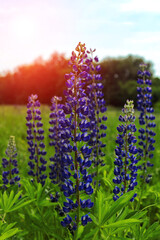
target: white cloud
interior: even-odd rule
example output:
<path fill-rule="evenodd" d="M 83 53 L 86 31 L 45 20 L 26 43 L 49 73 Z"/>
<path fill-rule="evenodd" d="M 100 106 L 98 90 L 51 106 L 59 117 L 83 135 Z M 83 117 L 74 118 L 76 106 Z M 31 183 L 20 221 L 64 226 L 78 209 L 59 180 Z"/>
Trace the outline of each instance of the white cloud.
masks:
<path fill-rule="evenodd" d="M 136 12 L 145 12 L 160 13 L 160 1 L 158 0 L 154 0 L 150 1 L 146 0 L 131 0 L 121 4 L 120 6 L 120 10 L 122 11 L 129 12 L 127 11 Z"/>

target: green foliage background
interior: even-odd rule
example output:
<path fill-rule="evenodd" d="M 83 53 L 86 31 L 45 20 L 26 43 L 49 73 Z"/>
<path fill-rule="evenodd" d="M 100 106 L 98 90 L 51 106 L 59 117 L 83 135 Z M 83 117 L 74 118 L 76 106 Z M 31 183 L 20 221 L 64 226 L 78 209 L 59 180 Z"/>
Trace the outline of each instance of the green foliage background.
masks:
<path fill-rule="evenodd" d="M 54 95 L 58 96 L 62 96 L 65 89 L 65 83 L 64 74 L 71 71 L 68 65 L 68 61 L 63 54 L 54 53 L 46 62 L 40 58 L 31 64 L 17 67 L 14 72 L 7 72 L 6 74 L 0 75 L 0 104 L 26 104 L 29 95 L 33 94 L 37 94 L 41 103 L 46 104 L 50 104 L 50 100 Z M 124 105 L 126 98 L 131 98 L 136 102 L 136 96 L 137 76 L 137 72 L 139 68 L 139 64 L 143 62 L 147 64 L 148 69 L 151 73 L 153 96 L 153 104 L 157 103 L 160 99 L 160 78 L 156 77 L 153 70 L 153 66 L 152 62 L 146 60 L 142 57 L 130 55 L 125 57 L 109 58 L 102 59 L 100 63 L 101 67 L 101 73 L 104 86 L 103 92 L 107 105 L 122 107 Z"/>

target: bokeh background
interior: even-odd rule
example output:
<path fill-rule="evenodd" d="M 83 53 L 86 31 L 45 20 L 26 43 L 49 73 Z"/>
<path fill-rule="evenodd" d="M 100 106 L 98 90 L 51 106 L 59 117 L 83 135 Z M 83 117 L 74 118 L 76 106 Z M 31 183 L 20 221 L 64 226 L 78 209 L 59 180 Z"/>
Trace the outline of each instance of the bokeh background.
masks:
<path fill-rule="evenodd" d="M 136 84 L 138 67 L 141 62 L 148 63 L 148 69 L 152 72 L 153 88 L 153 104 L 160 107 L 160 60 L 159 56 L 160 44 L 160 2 L 157 0 L 148 1 L 142 0 L 116 0 L 112 1 L 108 0 L 42 0 L 0 0 L 0 96 L 0 104 L 26 104 L 29 95 L 33 93 L 37 93 L 41 102 L 45 104 L 49 104 L 52 97 L 55 95 L 63 96 L 63 92 L 65 88 L 64 74 L 69 72 L 68 61 L 72 51 L 74 50 L 79 41 L 86 44 L 87 49 L 96 48 L 96 54 L 99 58 L 102 68 L 101 72 L 104 84 L 104 92 L 107 105 L 110 105 L 122 107 L 127 98 L 132 99 L 136 102 Z"/>

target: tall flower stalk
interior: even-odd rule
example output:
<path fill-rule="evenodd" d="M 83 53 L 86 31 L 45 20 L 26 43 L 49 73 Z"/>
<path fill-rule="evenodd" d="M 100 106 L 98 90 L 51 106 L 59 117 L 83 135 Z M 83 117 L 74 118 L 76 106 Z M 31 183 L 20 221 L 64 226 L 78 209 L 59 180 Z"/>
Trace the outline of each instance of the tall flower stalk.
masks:
<path fill-rule="evenodd" d="M 106 146 L 101 139 L 105 137 L 106 137 L 106 133 L 104 132 L 107 128 L 108 127 L 104 124 L 107 119 L 106 115 L 100 116 L 105 113 L 107 109 L 105 105 L 106 105 L 105 101 L 103 97 L 104 95 L 102 92 L 103 87 L 101 74 L 99 72 L 101 69 L 100 65 L 98 65 L 99 60 L 97 56 L 93 57 L 95 50 L 90 49 L 90 51 L 87 51 L 88 56 L 86 60 L 85 61 L 86 70 L 88 70 L 87 78 L 86 80 L 87 84 L 86 91 L 89 101 L 88 100 L 88 105 L 90 109 L 89 115 L 90 123 L 90 129 L 91 137 L 88 143 L 92 148 L 92 156 L 93 156 L 92 160 L 94 164 L 96 171 L 95 173 L 97 177 L 99 174 L 99 165 L 104 166 L 104 163 L 102 157 L 106 156 L 102 150 L 105 146 Z M 98 180 L 96 186 L 98 187 Z"/>
<path fill-rule="evenodd" d="M 16 185 L 20 186 L 20 182 L 19 184 L 20 178 L 18 174 L 19 173 L 17 161 L 16 156 L 17 158 L 17 152 L 16 148 L 15 137 L 14 136 L 10 136 L 8 146 L 6 150 L 6 153 L 7 157 L 2 159 L 2 167 L 5 169 L 2 174 L 3 187 L 6 189 L 9 185 L 13 185 L 18 184 Z"/>
<path fill-rule="evenodd" d="M 26 119 L 27 121 L 26 126 L 28 127 L 27 134 L 28 145 L 29 145 L 28 151 L 30 152 L 30 157 L 29 155 L 30 160 L 28 163 L 29 167 L 30 165 L 30 170 L 28 174 L 33 177 L 33 178 L 38 184 L 39 182 L 43 185 L 45 184 L 45 180 L 47 177 L 45 173 L 46 169 L 46 165 L 47 161 L 43 158 L 46 154 L 45 148 L 45 144 L 43 143 L 44 137 L 43 135 L 44 131 L 42 128 L 43 127 L 43 123 L 41 121 L 42 117 L 41 119 L 40 103 L 37 95 L 32 95 L 28 98 L 29 102 L 27 105 L 27 115 Z"/>
<path fill-rule="evenodd" d="M 53 148 L 54 154 L 50 159 L 51 163 L 49 167 L 50 167 L 50 171 L 49 175 L 52 182 L 52 183 L 57 184 L 61 184 L 72 175 L 69 173 L 68 169 L 72 162 L 72 156 L 68 154 L 72 151 L 72 147 L 69 147 L 70 142 L 71 132 L 70 127 L 71 123 L 69 118 L 65 118 L 65 114 L 63 109 L 63 105 L 59 103 L 62 99 L 56 96 L 51 99 L 52 103 L 49 123 L 51 125 L 49 129 L 50 146 Z"/>
<path fill-rule="evenodd" d="M 143 186 L 145 182 L 149 183 L 152 177 L 148 170 L 148 167 L 152 167 L 154 163 L 150 163 L 150 159 L 154 158 L 153 157 L 154 146 L 153 146 L 155 142 L 154 137 L 156 133 L 152 130 L 157 125 L 152 121 L 156 120 L 154 114 L 153 116 L 154 110 L 152 106 L 152 90 L 151 86 L 152 82 L 149 78 L 151 76 L 150 72 L 146 70 L 147 66 L 146 64 L 142 64 L 140 65 L 140 69 L 138 72 L 138 78 L 137 82 L 139 85 L 139 87 L 137 87 L 137 101 L 138 111 L 140 112 L 139 119 L 139 123 L 142 127 L 139 130 L 139 137 L 138 135 L 139 140 L 138 145 L 139 143 L 138 153 L 140 165 L 141 173 L 141 177 L 143 180 Z"/>
<path fill-rule="evenodd" d="M 84 200 L 84 193 L 90 196 L 93 192 L 91 185 L 92 179 L 90 174 L 88 174 L 87 170 L 91 165 L 90 155 L 92 150 L 85 144 L 89 141 L 90 135 L 88 131 L 90 127 L 90 123 L 88 120 L 89 109 L 86 103 L 87 96 L 83 87 L 85 86 L 85 80 L 87 76 L 87 70 L 86 72 L 84 64 L 87 57 L 85 44 L 79 43 L 76 48 L 76 52 L 73 51 L 71 57 L 70 64 L 72 67 L 72 71 L 70 74 L 66 74 L 65 77 L 67 81 L 67 91 L 65 92 L 66 98 L 66 103 L 63 108 L 64 112 L 69 118 L 71 122 L 71 127 L 70 125 L 71 133 L 72 153 L 73 161 L 71 165 L 71 178 L 65 181 L 62 187 L 65 196 L 67 197 L 63 209 L 65 213 L 75 212 L 74 219 L 69 215 L 73 215 L 73 213 L 67 214 L 67 217 L 61 222 L 62 226 L 67 227 L 73 231 L 79 228 L 80 223 L 84 226 L 92 220 L 87 214 L 83 215 L 83 208 L 91 208 L 93 204 L 90 199 Z M 72 195 L 72 199 L 68 198 Z"/>
<path fill-rule="evenodd" d="M 137 184 L 137 168 L 136 163 L 137 165 L 138 160 L 136 159 L 137 149 L 135 145 L 136 141 L 137 141 L 134 135 L 134 132 L 136 132 L 136 128 L 134 122 L 135 118 L 134 113 L 134 108 L 133 101 L 126 100 L 128 102 L 124 105 L 124 109 L 122 111 L 124 115 L 120 115 L 119 120 L 119 121 L 123 123 L 121 124 L 117 127 L 117 129 L 119 133 L 117 137 L 116 143 L 118 144 L 115 149 L 116 157 L 114 162 L 115 166 L 114 171 L 115 179 L 114 177 L 113 181 L 116 185 L 113 191 L 114 195 L 113 200 L 116 201 L 119 197 L 125 193 L 134 189 Z M 134 194 L 134 195 L 131 200 L 132 201 L 133 201 L 137 194 Z"/>

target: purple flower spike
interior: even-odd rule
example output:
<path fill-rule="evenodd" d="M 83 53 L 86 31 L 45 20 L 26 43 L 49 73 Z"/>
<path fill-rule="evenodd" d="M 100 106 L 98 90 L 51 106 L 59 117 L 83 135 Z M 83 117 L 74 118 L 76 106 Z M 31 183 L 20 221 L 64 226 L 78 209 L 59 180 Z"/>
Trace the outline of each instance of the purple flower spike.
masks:
<path fill-rule="evenodd" d="M 139 143 L 138 154 L 138 160 L 139 160 L 141 164 L 138 168 L 142 170 L 141 177 L 143 182 L 149 183 L 152 177 L 148 172 L 148 167 L 150 167 L 154 165 L 150 163 L 149 159 L 153 158 L 154 145 L 155 141 L 153 138 L 154 137 L 156 133 L 152 130 L 156 125 L 153 121 L 155 120 L 155 116 L 153 114 L 154 110 L 152 106 L 152 88 L 150 87 L 152 83 L 150 79 L 147 78 L 151 76 L 151 74 L 146 70 L 147 66 L 146 64 L 140 64 L 140 69 L 138 72 L 138 79 L 137 83 L 139 84 L 139 87 L 137 87 L 137 108 L 140 113 L 139 118 L 139 125 L 140 123 L 141 127 L 139 130 L 139 134 L 138 138 L 139 140 L 138 145 Z"/>
<path fill-rule="evenodd" d="M 76 52 L 72 52 L 72 56 L 70 62 L 71 67 L 72 65 L 72 71 L 70 74 L 70 78 L 67 77 L 67 91 L 65 92 L 66 100 L 65 104 L 62 108 L 64 115 L 61 119 L 57 113 L 58 120 L 56 120 L 57 124 L 58 131 L 53 131 L 57 134 L 63 138 L 63 142 L 58 139 L 59 145 L 58 143 L 59 148 L 56 153 L 61 150 L 62 161 L 65 161 L 65 170 L 63 176 L 64 181 L 61 185 L 61 189 L 63 192 L 66 199 L 64 203 L 63 212 L 68 214 L 61 223 L 61 225 L 68 228 L 72 233 L 79 227 L 80 221 L 83 226 L 92 220 L 90 218 L 84 216 L 81 220 L 80 213 L 85 208 L 90 208 L 94 206 L 90 199 L 81 201 L 81 194 L 83 194 L 83 198 L 87 193 L 87 196 L 93 194 L 93 189 L 91 185 L 92 181 L 92 177 L 88 172 L 88 170 L 91 166 L 92 162 L 90 159 L 92 151 L 92 146 L 89 146 L 88 144 L 91 138 L 90 132 L 91 122 L 89 118 L 90 114 L 90 106 L 87 105 L 90 104 L 90 100 L 86 94 L 85 90 L 85 86 L 88 79 L 90 68 L 87 63 L 88 56 L 86 52 L 86 48 L 84 44 L 79 43 L 76 48 Z M 72 158 L 68 157 L 72 154 Z M 60 163 L 61 161 L 58 157 Z"/>
<path fill-rule="evenodd" d="M 41 183 L 43 185 L 45 184 L 45 180 L 47 177 L 45 174 L 47 161 L 44 158 L 45 154 L 46 156 L 45 146 L 43 142 L 44 138 L 43 134 L 44 130 L 42 129 L 43 125 L 42 121 L 41 123 L 42 117 L 41 119 L 40 103 L 38 100 L 38 96 L 33 94 L 28 98 L 29 102 L 27 105 L 28 110 L 27 111 L 27 115 L 26 119 L 27 121 L 26 126 L 28 127 L 27 134 L 28 145 L 29 145 L 28 151 L 30 152 L 30 157 L 29 155 L 30 160 L 28 163 L 30 170 L 28 173 L 32 178 L 36 179 L 36 181 Z"/>
<path fill-rule="evenodd" d="M 136 157 L 135 157 L 138 150 L 137 149 L 134 145 L 136 143 L 136 139 L 134 135 L 134 133 L 136 130 L 135 124 L 133 122 L 135 118 L 134 117 L 133 101 L 131 101 L 127 100 L 127 104 L 125 104 L 123 111 L 124 115 L 119 117 L 119 121 L 123 123 L 117 127 L 118 133 L 117 139 L 116 142 L 117 145 L 115 151 L 116 157 L 114 163 L 115 164 L 114 173 L 115 177 L 114 177 L 113 181 L 116 185 L 113 191 L 114 194 L 113 199 L 115 201 L 122 195 L 127 192 L 133 190 L 137 183 L 136 176 L 137 178 L 137 167 L 136 165 L 138 161 L 137 161 Z M 135 199 L 133 198 L 130 200 L 132 201 Z"/>
<path fill-rule="evenodd" d="M 6 152 L 7 158 L 3 158 L 2 161 L 2 166 L 4 169 L 3 173 L 2 174 L 3 187 L 6 189 L 10 186 L 8 185 L 15 185 L 17 184 L 19 188 L 21 186 L 19 182 L 20 180 L 20 178 L 18 174 L 19 173 L 17 161 L 16 156 L 17 158 L 16 146 L 15 142 L 15 138 L 14 136 L 10 136 L 8 146 Z"/>
<path fill-rule="evenodd" d="M 58 97 L 56 96 L 51 99 L 52 103 L 50 116 L 50 120 L 49 122 L 51 126 L 49 129 L 50 135 L 49 133 L 50 142 L 50 146 L 54 148 L 54 152 L 55 152 L 54 156 L 50 158 L 51 163 L 49 167 L 50 169 L 49 177 L 54 185 L 55 183 L 62 184 L 66 179 L 70 178 L 71 175 L 68 169 L 72 162 L 72 158 L 70 155 L 72 148 L 70 144 L 70 140 L 71 134 L 70 126 L 71 124 L 69 119 L 65 118 L 65 114 L 63 109 L 63 105 L 59 103 L 62 100 Z"/>

